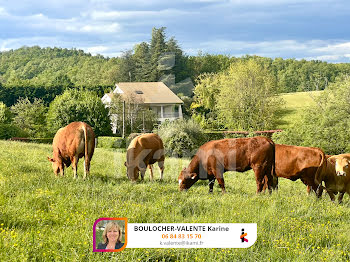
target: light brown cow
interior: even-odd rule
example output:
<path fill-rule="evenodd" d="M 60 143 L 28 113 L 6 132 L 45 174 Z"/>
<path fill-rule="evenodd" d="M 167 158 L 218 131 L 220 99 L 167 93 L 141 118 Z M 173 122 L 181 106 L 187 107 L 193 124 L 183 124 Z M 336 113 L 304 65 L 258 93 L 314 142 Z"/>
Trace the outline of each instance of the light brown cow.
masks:
<path fill-rule="evenodd" d="M 255 173 L 257 189 L 257 193 L 261 192 L 265 182 L 268 186 L 269 191 L 277 187 L 278 182 L 274 172 L 275 154 L 275 144 L 271 139 L 264 137 L 254 137 L 252 138 L 243 138 L 231 139 L 213 140 L 202 145 L 198 150 L 196 154 L 192 159 L 188 167 L 183 169 L 178 178 L 180 191 L 189 189 L 194 183 L 200 179 L 209 179 L 209 192 L 213 192 L 213 186 L 216 178 L 221 188 L 223 193 L 225 193 L 225 189 L 223 173 L 227 171 L 235 171 L 242 172 L 253 169 Z"/>
<path fill-rule="evenodd" d="M 307 186 L 307 190 L 308 194 L 312 190 L 316 192 L 319 184 L 316 184 L 315 179 L 316 173 L 320 171 L 325 161 L 325 154 L 321 149 L 313 147 L 306 147 L 286 145 L 280 144 L 276 144 L 275 168 L 277 177 L 281 177 L 289 179 L 293 181 L 299 179 Z M 320 197 L 323 191 L 319 190 L 319 195 Z"/>
<path fill-rule="evenodd" d="M 338 202 L 341 203 L 344 195 L 346 192 L 350 195 L 350 154 L 342 154 L 338 155 L 335 155 L 328 158 L 320 173 L 316 176 L 315 181 L 317 184 L 321 184 L 323 180 L 325 183 L 325 187 L 332 201 L 334 201 L 336 196 L 333 196 L 339 192 L 341 193 L 338 198 Z"/>
<path fill-rule="evenodd" d="M 91 127 L 87 124 L 83 122 L 73 122 L 65 127 L 58 130 L 53 140 L 53 158 L 48 157 L 48 160 L 52 162 L 53 170 L 56 176 L 60 173 L 63 177 L 65 166 L 68 167 L 72 164 L 74 178 L 77 178 L 77 169 L 79 158 L 84 157 L 85 160 L 84 165 L 84 179 L 89 175 L 90 167 L 90 162 L 94 152 L 95 144 L 95 135 Z"/>
<path fill-rule="evenodd" d="M 156 162 L 158 162 L 158 165 L 161 171 L 161 180 L 163 179 L 164 165 L 164 148 L 163 143 L 160 137 L 156 134 L 151 133 L 149 134 L 143 134 L 133 139 L 130 144 L 127 150 L 126 160 L 125 165 L 127 168 L 127 175 L 130 180 L 135 181 L 139 178 L 139 171 L 141 174 L 141 179 L 144 180 L 144 175 L 148 166 L 150 170 L 150 179 L 153 180 L 153 176 L 152 165 Z"/>

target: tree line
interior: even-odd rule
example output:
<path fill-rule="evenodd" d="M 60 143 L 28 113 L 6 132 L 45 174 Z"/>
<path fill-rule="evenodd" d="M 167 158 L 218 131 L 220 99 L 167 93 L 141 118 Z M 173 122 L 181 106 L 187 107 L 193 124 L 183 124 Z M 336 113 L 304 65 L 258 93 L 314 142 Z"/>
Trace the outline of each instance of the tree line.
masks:
<path fill-rule="evenodd" d="M 311 61 L 291 59 L 271 58 L 247 55 L 239 58 L 225 55 L 214 55 L 200 53 L 194 56 L 186 55 L 174 37 L 167 38 L 165 27 L 153 28 L 150 42 L 142 42 L 127 50 L 120 57 L 110 58 L 99 55 L 94 56 L 81 50 L 71 49 L 55 48 L 25 47 L 14 50 L 0 52 L 0 100 L 10 107 L 21 97 L 27 97 L 33 102 L 35 97 L 41 99 L 48 105 L 56 95 L 61 94 L 67 89 L 80 88 L 96 92 L 100 95 L 111 90 L 117 82 L 141 81 L 163 81 L 177 94 L 192 96 L 194 87 L 201 81 L 201 75 L 208 73 L 218 73 L 229 69 L 232 64 L 241 61 L 253 60 L 267 70 L 275 80 L 277 93 L 281 93 L 302 91 L 323 90 L 330 83 L 334 83 L 338 75 L 350 74 L 350 64 L 344 63 L 334 64 L 315 60 Z"/>

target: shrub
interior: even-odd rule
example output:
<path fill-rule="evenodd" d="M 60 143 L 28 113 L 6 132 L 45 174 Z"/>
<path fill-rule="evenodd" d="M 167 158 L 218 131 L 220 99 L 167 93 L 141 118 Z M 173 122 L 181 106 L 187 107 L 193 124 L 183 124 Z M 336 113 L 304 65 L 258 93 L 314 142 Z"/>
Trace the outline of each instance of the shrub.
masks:
<path fill-rule="evenodd" d="M 18 127 L 13 125 L 7 124 L 0 124 L 0 139 L 9 139 L 13 137 L 28 137 L 28 134 L 24 131 Z"/>
<path fill-rule="evenodd" d="M 160 126 L 158 132 L 159 136 L 162 138 L 167 155 L 180 157 L 187 156 L 191 157 L 200 146 L 206 141 L 206 137 L 203 130 L 201 128 L 196 122 L 191 119 L 189 120 L 178 120 L 170 122 L 167 121 Z"/>

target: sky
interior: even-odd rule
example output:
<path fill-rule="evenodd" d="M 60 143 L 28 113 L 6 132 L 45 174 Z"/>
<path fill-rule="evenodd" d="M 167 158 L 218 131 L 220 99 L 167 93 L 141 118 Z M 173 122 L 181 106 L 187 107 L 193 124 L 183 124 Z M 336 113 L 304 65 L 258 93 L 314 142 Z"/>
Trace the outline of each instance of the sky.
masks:
<path fill-rule="evenodd" d="M 350 62 L 350 2 L 346 0 L 212 0 L 184 0 L 180 1 L 146 0 L 47 0 L 43 1 L 35 0 L 10 1 L 0 0 L 0 51 L 6 51 L 24 46 L 56 47 L 81 49 L 94 55 L 99 54 L 110 57 L 120 56 L 124 52 L 133 48 L 135 44 L 150 41 L 152 28 L 166 27 L 166 36 L 175 38 L 186 55 L 198 55 L 199 52 L 211 54 L 221 54 L 239 57 L 247 54 L 274 58 L 278 57 L 325 61 L 333 63 Z"/>

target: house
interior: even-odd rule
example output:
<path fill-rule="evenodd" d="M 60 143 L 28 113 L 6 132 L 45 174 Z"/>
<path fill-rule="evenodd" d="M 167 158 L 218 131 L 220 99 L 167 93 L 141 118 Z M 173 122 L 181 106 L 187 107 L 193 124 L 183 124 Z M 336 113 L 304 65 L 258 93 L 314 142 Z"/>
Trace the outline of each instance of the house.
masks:
<path fill-rule="evenodd" d="M 176 119 L 183 118 L 182 109 L 183 101 L 175 94 L 162 82 L 124 82 L 122 83 L 117 83 L 115 88 L 113 92 L 105 94 L 102 98 L 102 101 L 107 107 L 111 102 L 114 94 L 119 94 L 126 99 L 131 98 L 136 100 L 140 102 L 144 108 L 149 108 L 157 114 L 158 118 L 158 122 L 161 123 L 167 120 L 171 121 Z M 111 115 L 112 124 L 114 122 L 113 120 L 114 116 Z M 113 127 L 114 132 L 116 127 Z"/>

